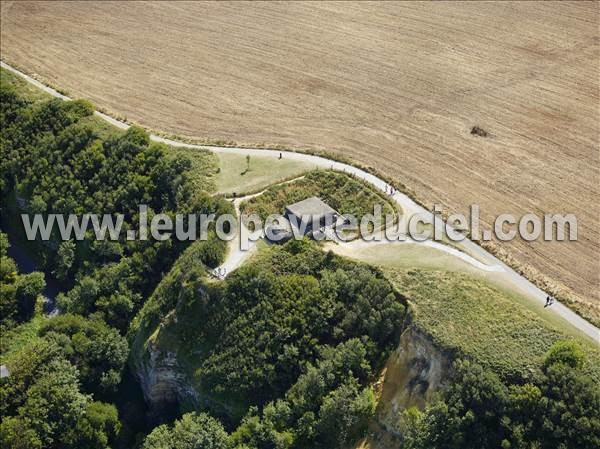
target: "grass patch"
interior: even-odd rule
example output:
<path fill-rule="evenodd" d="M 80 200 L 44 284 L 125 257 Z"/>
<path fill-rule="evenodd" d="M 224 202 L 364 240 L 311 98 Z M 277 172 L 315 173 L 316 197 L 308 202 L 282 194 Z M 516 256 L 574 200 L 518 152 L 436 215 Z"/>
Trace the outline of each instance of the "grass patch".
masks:
<path fill-rule="evenodd" d="M 215 154 L 211 151 L 198 149 L 177 147 L 169 147 L 167 154 L 171 158 L 179 155 L 187 157 L 191 162 L 191 169 L 188 173 L 191 183 L 196 191 L 204 191 L 212 193 L 217 190 L 216 185 L 217 177 L 219 173 L 219 160 Z"/>
<path fill-rule="evenodd" d="M 270 186 L 299 176 L 314 168 L 313 164 L 284 158 L 278 159 L 267 156 L 251 156 L 249 166 L 246 156 L 237 154 L 230 154 L 214 153 L 208 150 L 177 147 L 169 147 L 168 156 L 173 157 L 181 154 L 191 160 L 192 166 L 189 175 L 191 182 L 196 190 L 235 196 L 242 196 L 262 190 Z"/>
<path fill-rule="evenodd" d="M 586 370 L 595 380 L 600 382 L 600 350 L 592 345 L 590 341 L 566 324 L 562 325 L 549 311 L 546 316 L 529 308 L 527 299 L 464 273 L 451 273 L 442 271 L 387 268 L 385 273 L 400 293 L 408 297 L 413 306 L 415 324 L 432 336 L 435 342 L 442 347 L 468 356 L 507 379 L 525 378 L 535 371 L 545 353 L 556 340 L 573 338 L 580 341 L 587 354 L 588 362 Z"/>
<path fill-rule="evenodd" d="M 34 103 L 52 99 L 54 97 L 40 89 L 14 73 L 2 68 L 0 71 L 0 82 L 11 86 L 26 100 Z"/>
<path fill-rule="evenodd" d="M 1 341 L 1 345 L 0 364 L 9 364 L 13 358 L 18 356 L 21 349 L 28 344 L 40 338 L 38 332 L 41 326 L 49 319 L 41 313 L 37 313 L 30 321 L 23 323 L 8 331 L 3 333 Z"/>
<path fill-rule="evenodd" d="M 78 122 L 82 124 L 87 124 L 91 126 L 96 134 L 103 140 L 107 140 L 111 137 L 118 136 L 126 132 L 124 130 L 119 128 L 109 123 L 100 117 L 96 115 L 91 115 L 93 116 L 85 117 Z"/>
<path fill-rule="evenodd" d="M 51 100 L 55 98 L 27 81 L 19 76 L 5 69 L 0 69 L 0 73 L 1 83 L 12 86 L 19 95 L 28 102 L 35 103 Z M 87 124 L 93 127 L 94 131 L 104 140 L 112 136 L 121 134 L 125 131 L 114 126 L 95 114 L 81 119 L 78 122 L 82 124 Z"/>
<path fill-rule="evenodd" d="M 345 248 L 344 245 L 335 245 L 334 252 L 371 264 L 398 267 L 404 269 L 422 268 L 449 271 L 477 272 L 477 269 L 465 261 L 443 251 L 420 244 L 416 243 L 391 243 L 387 244 L 381 244 L 357 248 Z"/>
<path fill-rule="evenodd" d="M 242 213 L 259 215 L 264 221 L 270 214 L 279 214 L 284 212 L 285 206 L 313 196 L 319 197 L 328 204 L 342 214 L 350 214 L 359 217 L 373 212 L 373 207 L 377 204 L 382 205 L 382 214 L 396 214 L 396 210 L 392 203 L 369 184 L 350 175 L 330 170 L 316 170 L 308 173 L 303 178 L 287 183 L 274 186 L 270 188 L 262 194 L 246 201 L 239 206 Z"/>
<path fill-rule="evenodd" d="M 218 153 L 220 171 L 216 175 L 216 187 L 218 192 L 226 194 L 241 196 L 259 191 L 271 185 L 299 176 L 304 173 L 315 168 L 313 164 L 306 162 L 289 159 L 285 157 L 279 159 L 267 156 L 251 156 L 249 162 L 245 155 Z"/>

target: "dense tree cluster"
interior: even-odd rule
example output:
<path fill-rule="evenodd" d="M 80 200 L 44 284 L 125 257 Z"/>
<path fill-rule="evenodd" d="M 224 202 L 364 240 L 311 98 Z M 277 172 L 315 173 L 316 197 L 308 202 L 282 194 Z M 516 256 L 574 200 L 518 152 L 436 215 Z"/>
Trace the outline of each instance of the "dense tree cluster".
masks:
<path fill-rule="evenodd" d="M 2 142 L 5 189 L 15 189 L 20 195 L 32 201 L 31 207 L 38 213 L 72 213 L 81 214 L 92 211 L 99 214 L 111 214 L 122 213 L 131 219 L 137 212 L 139 204 L 148 204 L 154 211 L 173 210 L 183 205 L 190 196 L 183 174 L 190 165 L 189 160 L 181 158 L 167 159 L 162 145 L 150 143 L 148 135 L 140 128 L 132 127 L 127 132 L 102 139 L 92 124 L 82 120 L 93 113 L 93 107 L 85 101 L 64 102 L 60 100 L 52 100 L 32 105 L 24 105 L 15 92 L 2 86 L 3 103 L 2 114 L 3 125 Z"/>
<path fill-rule="evenodd" d="M 111 339 L 86 342 L 86 333 L 90 336 L 92 330 L 106 325 L 93 322 L 79 316 L 67 316 L 51 320 L 45 330 L 45 336 L 28 344 L 11 365 L 11 374 L 0 382 L 0 397 L 2 421 L 0 428 L 0 440 L 5 448 L 90 448 L 105 449 L 117 439 L 121 426 L 115 406 L 93 400 L 93 393 L 111 386 L 109 381 L 116 381 L 123 367 L 127 354 L 127 345 L 124 339 L 115 331 Z M 97 358 L 105 358 L 100 354 L 106 354 L 106 359 L 99 364 Z M 98 384 L 90 383 L 96 378 L 102 379 Z M 93 346 L 91 352 L 85 350 Z"/>
<path fill-rule="evenodd" d="M 65 357 L 78 368 L 81 383 L 84 390 L 99 395 L 114 392 L 121 380 L 121 373 L 128 354 L 128 346 L 125 338 L 121 336 L 117 330 L 108 326 L 104 321 L 97 319 L 85 319 L 78 315 L 65 314 L 55 317 L 43 325 L 39 333 L 47 339 L 56 343 L 61 349 Z"/>
<path fill-rule="evenodd" d="M 121 403 L 122 378 L 129 350 L 124 334 L 133 318 L 162 276 L 190 243 L 171 240 L 126 240 L 126 230 L 137 228 L 139 204 L 148 205 L 148 221 L 157 213 L 205 214 L 231 212 L 231 205 L 223 199 L 192 190 L 187 175 L 190 164 L 187 158 L 167 156 L 165 146 L 151 142 L 146 132 L 135 126 L 125 132 L 103 129 L 94 118 L 92 105 L 84 101 L 50 101 L 28 102 L 7 82 L 3 74 L 0 87 L 0 150 L 2 205 L 2 227 L 16 234 L 22 230 L 19 214 L 98 214 L 125 215 L 119 240 L 97 240 L 91 229 L 80 239 L 62 240 L 56 228 L 49 242 L 34 241 L 26 248 L 36 255 L 38 265 L 57 278 L 65 290 L 56 300 L 63 315 L 51 318 L 36 317 L 36 325 L 28 327 L 26 337 L 16 346 L 8 364 L 10 375 L 0 382 L 1 415 L 0 440 L 6 448 L 87 448 L 131 447 L 133 438 L 123 438 L 123 423 L 113 402 Z M 35 306 L 45 285 L 43 273 L 20 274 L 14 261 L 7 255 L 8 241 L 5 234 L 0 234 L 0 309 L 2 330 L 11 329 L 16 335 L 40 309 Z M 195 264 L 213 266 L 221 262 L 226 245 L 215 240 L 212 228 L 209 241 L 198 242 Z"/>
<path fill-rule="evenodd" d="M 583 353 L 576 343 L 569 341 L 559 341 L 551 348 L 538 372 L 526 382 L 505 384 L 496 375 L 471 362 L 458 360 L 455 364 L 454 379 L 443 399 L 431 405 L 423 412 L 410 410 L 402 413 L 399 426 L 404 432 L 403 448 L 412 449 L 496 448 L 509 449 L 559 449 L 600 448 L 600 387 L 582 372 Z"/>
<path fill-rule="evenodd" d="M 2 130 L 0 145 L 2 164 L 2 193 L 4 198 L 19 198 L 21 209 L 12 211 L 10 215 L 15 217 L 24 212 L 31 214 L 75 214 L 80 218 L 84 213 L 125 215 L 119 240 L 97 240 L 90 228 L 82 240 L 62 241 L 56 225 L 49 242 L 37 242 L 42 266 L 51 268 L 54 275 L 65 284 L 75 286 L 58 301 L 62 310 L 82 314 L 99 313 L 106 321 L 124 331 L 129 321 L 161 277 L 189 242 L 172 239 L 157 242 L 153 239 L 126 241 L 126 230 L 137 229 L 140 205 L 148 205 L 148 221 L 157 213 L 166 213 L 174 219 L 175 213 L 217 214 L 231 211 L 231 206 L 223 200 L 192 191 L 187 175 L 191 162 L 185 157 L 167 158 L 165 145 L 151 142 L 147 133 L 139 127 L 131 127 L 125 132 L 102 133 L 91 119 L 93 107 L 85 101 L 64 102 L 57 99 L 28 105 L 10 86 L 3 83 L 0 90 Z M 205 262 L 212 265 L 219 263 L 225 253 L 222 246 L 213 244 L 212 253 L 207 252 Z"/>
<path fill-rule="evenodd" d="M 203 329 L 203 339 L 217 342 L 197 373 L 204 386 L 215 392 L 254 398 L 260 403 L 281 395 L 297 379 L 305 362 L 317 359 L 323 347 L 337 345 L 352 338 L 359 338 L 368 349 L 371 365 L 397 340 L 404 315 L 404 306 L 388 282 L 367 266 L 347 263 L 323 253 L 319 248 L 309 248 L 301 253 L 293 254 L 283 249 L 291 270 L 277 273 L 278 267 L 275 263 L 268 269 L 257 264 L 240 269 L 228 280 L 225 292 L 219 300 L 218 310 L 206 310 L 207 324 Z M 309 266 L 300 260 L 309 259 L 314 266 L 311 274 L 304 272 Z"/>
<path fill-rule="evenodd" d="M 248 410 L 229 440 L 233 446 L 253 448 L 330 448 L 343 447 L 364 431 L 367 421 L 374 414 L 375 400 L 369 383 L 389 351 L 396 345 L 405 319 L 405 303 L 379 271 L 367 266 L 354 263 L 324 252 L 312 242 L 291 241 L 280 247 L 272 247 L 262 256 L 231 274 L 225 282 L 216 285 L 177 276 L 171 278 L 168 286 L 161 284 L 156 291 L 167 295 L 180 290 L 176 302 L 155 297 L 148 302 L 164 309 L 158 316 L 166 316 L 165 303 L 176 308 L 177 319 L 163 323 L 161 332 L 176 336 L 178 350 L 187 349 L 194 354 L 186 358 L 194 361 L 194 382 L 208 399 L 210 410 L 230 425 L 240 419 L 227 411 L 233 409 Z"/>
<path fill-rule="evenodd" d="M 232 447 L 230 439 L 223 427 L 217 420 L 204 413 L 199 414 L 193 413 L 184 414 L 181 419 L 176 421 L 172 427 L 167 425 L 161 425 L 155 428 L 145 439 L 141 449 L 231 449 Z"/>
<path fill-rule="evenodd" d="M 364 433 L 368 420 L 373 417 L 375 409 L 375 400 L 373 392 L 366 382 L 372 373 L 365 345 L 357 339 L 352 339 L 335 347 L 326 347 L 322 355 L 315 364 L 308 363 L 303 373 L 281 399 L 268 403 L 259 414 L 258 408 L 252 408 L 232 435 L 232 441 L 241 447 L 260 448 L 339 448 L 347 446 Z"/>
<path fill-rule="evenodd" d="M 9 257 L 7 252 L 9 245 L 7 234 L 0 232 L 0 332 L 4 332 L 13 327 L 19 323 L 28 321 L 33 315 L 39 298 L 43 291 L 45 286 L 45 278 L 43 273 L 37 272 L 26 274 L 19 273 L 18 267 L 13 259 Z"/>

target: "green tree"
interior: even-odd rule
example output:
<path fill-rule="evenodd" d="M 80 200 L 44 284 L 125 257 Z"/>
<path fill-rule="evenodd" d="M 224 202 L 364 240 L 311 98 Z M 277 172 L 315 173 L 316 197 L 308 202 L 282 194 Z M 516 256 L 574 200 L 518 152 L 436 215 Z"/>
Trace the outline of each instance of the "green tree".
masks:
<path fill-rule="evenodd" d="M 585 363 L 585 357 L 580 346 L 572 341 L 558 341 L 551 348 L 545 358 L 543 366 L 543 375 L 538 385 L 541 392 L 541 397 L 537 408 L 530 408 L 530 413 L 539 411 L 538 415 L 530 415 L 536 424 L 527 437 L 539 440 L 543 449 L 550 448 L 600 448 L 600 386 L 583 373 L 582 368 Z M 522 426 L 527 429 L 528 421 Z"/>
<path fill-rule="evenodd" d="M 21 417 L 6 417 L 0 424 L 0 444 L 2 448 L 9 449 L 42 449 L 44 443 L 42 441 L 34 429 L 29 427 L 27 422 Z"/>
<path fill-rule="evenodd" d="M 462 361 L 456 362 L 453 381 L 441 400 L 430 405 L 419 418 L 416 432 L 410 432 L 404 446 L 417 449 L 468 448 L 560 449 L 600 448 L 600 387 L 580 369 L 586 364 L 582 349 L 571 341 L 560 341 L 555 343 L 546 356 L 540 371 L 527 383 L 504 383 L 494 374 L 473 363 Z"/>
<path fill-rule="evenodd" d="M 315 441 L 318 447 L 329 448 L 343 448 L 364 434 L 369 419 L 373 417 L 375 410 L 375 400 L 373 392 L 369 387 L 361 390 L 358 384 L 355 380 L 344 384 L 331 392 L 324 399 L 319 411 Z"/>
<path fill-rule="evenodd" d="M 584 356 L 583 352 L 578 343 L 572 340 L 567 340 L 565 341 L 558 341 L 550 348 L 545 357 L 544 362 L 544 366 L 546 369 L 554 365 L 561 364 L 566 365 L 572 368 L 578 369 L 583 366 Z"/>
<path fill-rule="evenodd" d="M 16 299 L 18 303 L 18 316 L 21 321 L 27 321 L 33 315 L 38 297 L 41 295 L 45 287 L 45 278 L 44 273 L 38 272 L 34 272 L 20 276 L 17 282 L 16 295 Z"/>
<path fill-rule="evenodd" d="M 65 436 L 76 424 L 83 415 L 89 398 L 79 392 L 78 375 L 76 368 L 65 360 L 56 359 L 52 361 L 40 371 L 38 380 L 27 390 L 27 398 L 23 406 L 19 408 L 18 415 L 26 425 L 26 429 L 34 431 L 44 447 L 60 447 L 65 441 Z"/>
<path fill-rule="evenodd" d="M 175 442 L 172 430 L 168 425 L 163 424 L 156 427 L 152 430 L 152 432 L 145 437 L 142 449 L 174 449 L 176 442 Z"/>
<path fill-rule="evenodd" d="M 503 424 L 507 411 L 508 393 L 505 386 L 496 375 L 485 370 L 480 366 L 467 361 L 459 360 L 454 365 L 454 381 L 450 386 L 445 396 L 445 403 L 439 404 L 430 408 L 426 416 L 428 438 L 425 439 L 427 447 L 436 448 L 498 448 L 509 433 Z"/>
<path fill-rule="evenodd" d="M 66 448 L 73 449 L 106 449 L 114 444 L 120 431 L 121 427 L 116 407 L 112 404 L 108 404 L 96 401 L 88 403 L 84 412 L 79 418 L 73 428 L 67 430 L 63 439 Z"/>
<path fill-rule="evenodd" d="M 32 214 L 43 214 L 47 212 L 47 205 L 43 198 L 40 195 L 36 195 L 31 198 L 31 200 L 28 205 L 28 211 Z"/>
<path fill-rule="evenodd" d="M 40 272 L 34 272 L 27 274 L 19 274 L 17 266 L 13 259 L 8 256 L 7 252 L 10 245 L 6 234 L 0 232 L 0 322 L 5 326 L 9 327 L 16 323 L 26 321 L 33 315 L 38 297 L 42 292 L 45 287 L 45 283 L 44 274 Z"/>
<path fill-rule="evenodd" d="M 19 409 L 24 403 L 27 398 L 27 390 L 43 375 L 45 369 L 52 361 L 62 358 L 62 350 L 54 343 L 43 339 L 39 339 L 28 344 L 19 352 L 19 356 L 10 361 L 10 376 L 4 379 L 0 385 L 0 411 L 2 416 L 16 415 Z"/>
<path fill-rule="evenodd" d="M 276 405 L 270 404 L 266 406 L 262 418 L 258 414 L 258 410 L 253 406 L 244 418 L 239 426 L 232 435 L 232 439 L 237 448 L 243 445 L 243 447 L 274 449 L 289 449 L 293 447 L 294 439 L 294 433 L 288 429 L 280 430 L 276 422 L 278 417 L 273 416 L 276 411 Z"/>
<path fill-rule="evenodd" d="M 17 285 L 17 280 L 19 279 L 17 267 L 14 260 L 3 254 L 0 258 L 0 320 L 4 325 L 11 323 L 17 319 L 19 310 L 19 307 L 16 295 Z"/>
<path fill-rule="evenodd" d="M 232 445 L 229 436 L 218 421 L 204 413 L 189 413 L 183 415 L 181 419 L 177 420 L 172 428 L 164 425 L 155 428 L 145 439 L 142 449 L 231 449 Z"/>
<path fill-rule="evenodd" d="M 54 271 L 55 276 L 60 280 L 64 281 L 68 279 L 74 264 L 75 260 L 75 243 L 71 240 L 62 242 L 59 246 L 58 251 L 56 257 L 56 267 Z"/>
<path fill-rule="evenodd" d="M 69 314 L 64 314 L 53 318 L 43 325 L 40 331 L 40 335 L 55 342 L 62 349 L 64 354 L 79 370 L 84 391 L 99 394 L 107 394 L 115 391 L 120 381 L 123 368 L 128 355 L 128 347 L 126 339 L 120 335 L 116 329 L 110 327 L 100 320 L 96 319 L 87 319 L 81 316 Z"/>

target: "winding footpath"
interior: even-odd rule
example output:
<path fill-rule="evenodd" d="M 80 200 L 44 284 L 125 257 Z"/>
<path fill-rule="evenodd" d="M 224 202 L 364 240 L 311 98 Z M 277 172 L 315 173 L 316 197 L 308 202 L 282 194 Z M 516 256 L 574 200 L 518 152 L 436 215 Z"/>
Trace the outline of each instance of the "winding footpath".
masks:
<path fill-rule="evenodd" d="M 450 255 L 463 261 L 479 270 L 487 272 L 505 272 L 504 267 L 498 264 L 486 264 L 462 251 L 446 244 L 431 240 L 415 240 L 407 236 L 404 240 L 399 240 L 389 241 L 384 239 L 376 241 L 374 240 L 368 241 L 360 239 L 345 243 L 340 243 L 345 249 L 352 250 L 357 250 L 378 245 L 416 245 L 425 246 Z"/>
<path fill-rule="evenodd" d="M 343 163 L 331 160 L 324 157 L 290 151 L 217 146 L 188 144 L 154 135 L 150 135 L 151 140 L 166 144 L 170 146 L 206 150 L 216 153 L 231 153 L 245 155 L 279 158 L 280 153 L 284 153 L 286 159 L 308 162 L 321 168 L 331 169 L 351 174 L 364 180 L 383 192 L 387 190 L 388 184 L 383 180 L 359 168 Z M 547 294 L 528 280 L 471 240 L 465 239 L 460 243 L 467 253 L 476 256 L 480 259 L 489 261 L 486 271 L 502 271 L 511 283 L 529 297 L 538 302 L 542 307 L 545 303 Z M 555 301 L 550 310 L 560 316 L 589 337 L 600 345 L 600 329 L 581 317 L 561 303 Z M 405 214 L 410 215 L 418 213 L 431 217 L 431 213 L 401 192 L 396 192 L 391 198 L 402 208 Z M 65 100 L 70 100 L 70 98 L 43 84 L 0 60 L 0 66 L 18 75 L 35 86 L 53 96 Z M 238 251 L 239 243 L 234 250 L 230 249 L 227 259 L 221 267 L 225 268 L 228 273 L 243 263 L 251 251 Z M 474 257 L 465 254 L 458 250 L 437 244 L 447 248 L 443 250 L 463 259 L 472 264 L 476 262 L 475 266 L 484 265 Z M 116 127 L 126 130 L 131 126 L 96 110 L 95 114 Z M 444 223 L 440 216 L 435 216 L 436 225 L 445 226 L 448 233 L 454 232 L 452 227 Z M 430 246 L 437 242 L 429 242 Z"/>

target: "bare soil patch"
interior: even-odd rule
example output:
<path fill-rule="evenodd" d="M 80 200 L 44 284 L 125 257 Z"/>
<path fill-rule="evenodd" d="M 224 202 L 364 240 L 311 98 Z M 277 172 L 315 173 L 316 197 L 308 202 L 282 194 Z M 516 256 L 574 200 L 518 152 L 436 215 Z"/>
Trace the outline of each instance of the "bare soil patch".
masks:
<path fill-rule="evenodd" d="M 599 4 L 595 2 L 569 3 L 540 2 L 334 3 L 275 3 L 2 2 L 1 57 L 57 86 L 144 125 L 184 136 L 338 151 L 400 180 L 428 205 L 439 202 L 452 212 L 466 212 L 472 202 L 480 205 L 486 225 L 498 213 L 575 213 L 579 222 L 578 243 L 516 242 L 502 245 L 519 264 L 531 266 L 530 277 L 546 276 L 592 305 L 588 313 L 596 313 L 600 305 L 600 256 L 599 63 Z M 485 139 L 470 133 L 474 125 L 490 133 Z"/>

